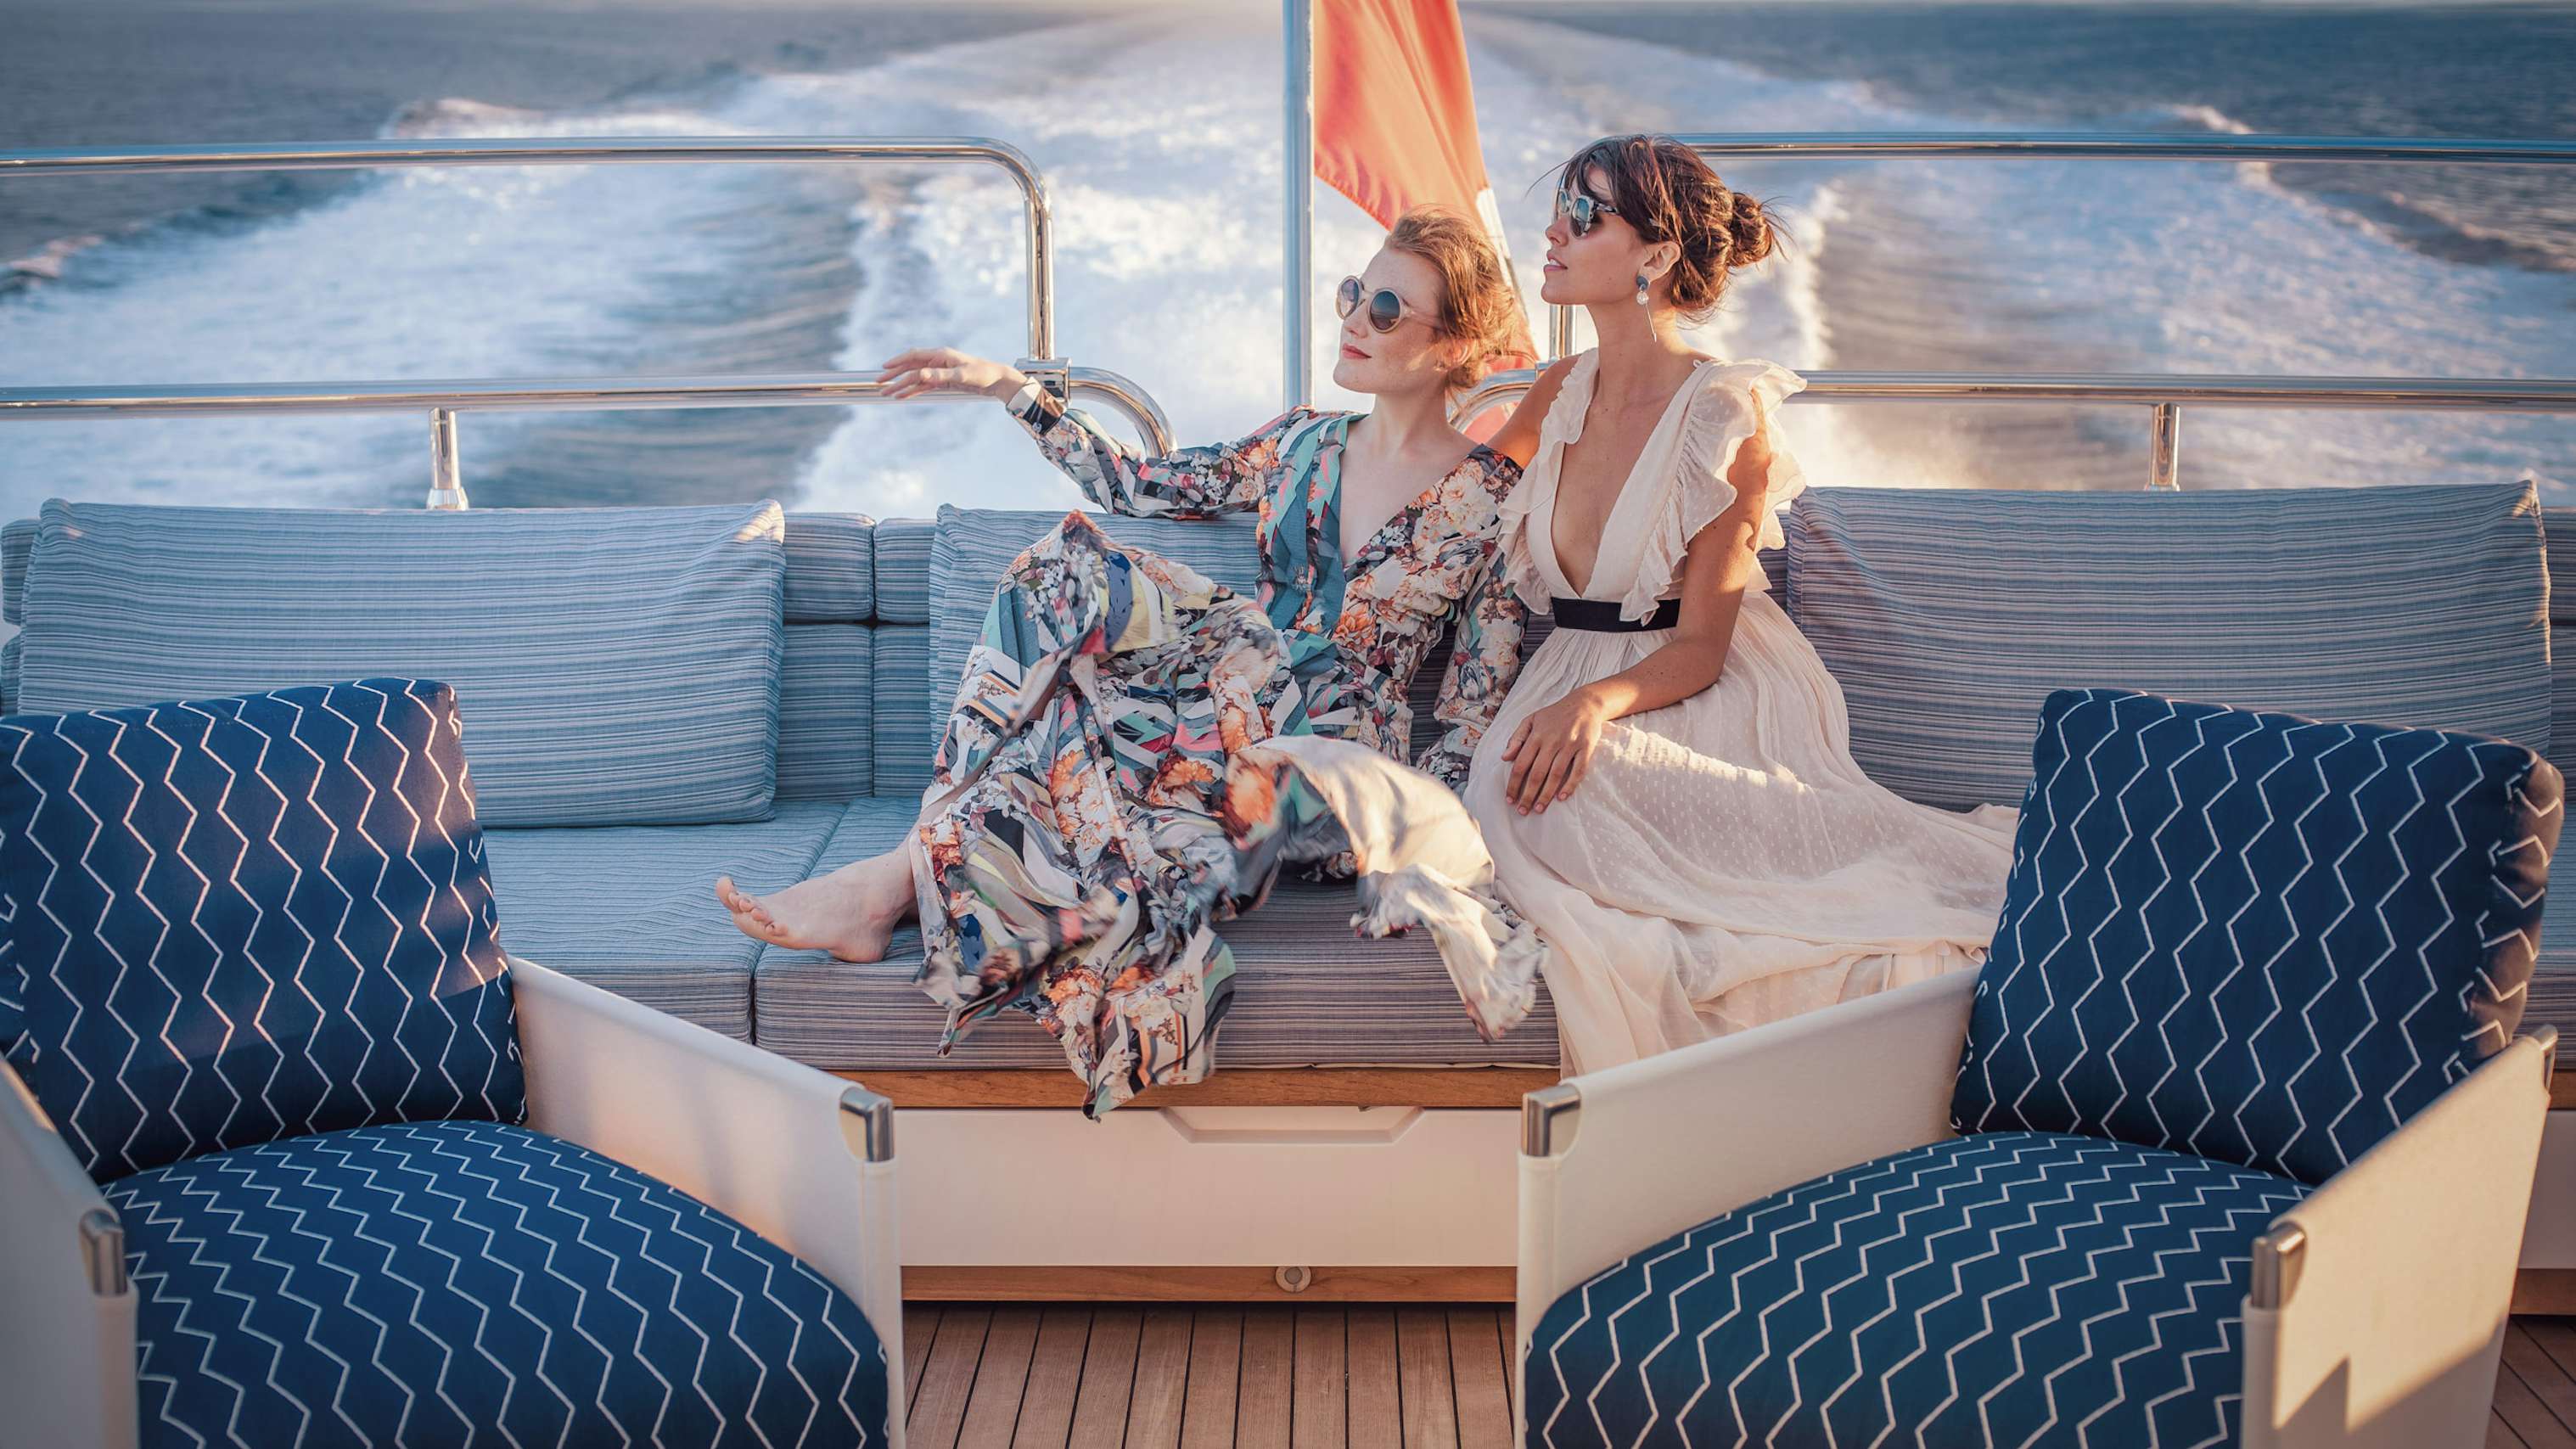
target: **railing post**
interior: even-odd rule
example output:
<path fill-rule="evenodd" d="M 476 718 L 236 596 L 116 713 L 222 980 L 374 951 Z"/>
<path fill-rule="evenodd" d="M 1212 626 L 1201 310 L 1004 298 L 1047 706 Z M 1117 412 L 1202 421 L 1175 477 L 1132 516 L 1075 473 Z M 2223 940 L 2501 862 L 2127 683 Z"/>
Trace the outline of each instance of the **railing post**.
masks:
<path fill-rule="evenodd" d="M 430 413 L 433 478 L 424 506 L 433 510 L 462 511 L 468 507 L 467 497 L 461 482 L 457 445 L 455 410 L 445 407 L 434 407 Z"/>
<path fill-rule="evenodd" d="M 2179 405 L 2168 402 L 2154 404 L 2151 423 L 2151 471 L 2147 486 L 2150 491 L 2179 491 L 2177 472 L 2179 431 Z"/>
<path fill-rule="evenodd" d="M 1311 361 L 1312 184 L 1314 172 L 1313 43 L 1312 0 L 1283 0 L 1283 42 L 1285 75 L 1283 195 L 1284 271 L 1283 390 L 1287 407 L 1305 406 L 1312 398 Z"/>
<path fill-rule="evenodd" d="M 1550 361 L 1560 359 L 1570 354 L 1573 346 L 1572 308 L 1564 303 L 1550 307 L 1548 348 Z"/>

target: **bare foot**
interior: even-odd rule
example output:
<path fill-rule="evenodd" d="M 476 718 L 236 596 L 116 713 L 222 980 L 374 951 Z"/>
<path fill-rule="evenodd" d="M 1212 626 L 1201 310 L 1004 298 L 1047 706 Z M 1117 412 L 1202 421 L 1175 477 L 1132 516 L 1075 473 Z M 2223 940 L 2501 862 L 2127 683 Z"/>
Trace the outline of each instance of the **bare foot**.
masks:
<path fill-rule="evenodd" d="M 844 867 L 766 896 L 754 896 L 738 888 L 729 876 L 716 881 L 716 896 L 731 914 L 739 930 L 756 940 L 793 949 L 822 949 L 842 961 L 869 962 L 883 960 L 892 932 L 912 913 L 914 904 L 909 865 L 899 854 L 891 853 Z"/>

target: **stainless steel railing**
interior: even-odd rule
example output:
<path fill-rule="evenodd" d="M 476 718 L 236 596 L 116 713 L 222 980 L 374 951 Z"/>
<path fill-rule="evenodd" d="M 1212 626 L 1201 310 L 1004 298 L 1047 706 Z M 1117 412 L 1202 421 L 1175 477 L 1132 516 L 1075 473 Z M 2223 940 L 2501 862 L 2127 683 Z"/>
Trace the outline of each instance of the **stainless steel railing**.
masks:
<path fill-rule="evenodd" d="M 1104 400 L 1135 423 L 1149 448 L 1164 453 L 1173 447 L 1168 420 L 1145 389 L 1110 371 L 1072 366 L 1055 356 L 1053 221 L 1044 181 L 1027 155 L 1005 142 L 980 138 L 691 137 L 685 138 L 472 139 L 174 147 L 97 151 L 54 149 L 0 151 L 0 182 L 14 177 L 119 175 L 205 171 L 273 171 L 480 166 L 631 164 L 951 163 L 995 166 L 1014 179 L 1022 194 L 1029 278 L 1028 355 L 1018 366 L 1062 396 L 1088 395 Z M 127 417 L 246 412 L 313 413 L 428 411 L 432 446 L 431 508 L 463 508 L 466 500 L 457 462 L 457 412 L 477 410 L 560 410 L 852 404 L 880 401 L 879 373 L 858 372 L 777 376 L 503 380 L 0 389 L 0 420 L 77 417 Z"/>
<path fill-rule="evenodd" d="M 2576 413 L 2576 380 L 2465 379 L 2287 376 L 2061 374 L 2020 376 L 1824 371 L 1804 374 L 1806 388 L 1788 400 L 1794 403 L 1911 402 L 2132 404 L 2152 408 L 2150 490 L 2175 491 L 2181 405 L 2272 409 L 2472 410 Z M 1523 395 L 1536 382 L 1537 370 L 1522 369 L 1492 374 L 1460 399 L 1453 413 L 1459 423 Z"/>
<path fill-rule="evenodd" d="M 2576 141 L 2413 138 L 2335 138 L 2270 135 L 2175 136 L 2157 133 L 1680 133 L 1672 137 L 1707 159 L 1792 156 L 1812 160 L 2066 160 L 2523 165 L 2558 166 L 2576 164 Z M 1572 351 L 1571 306 L 1550 307 L 1548 356 L 1559 359 Z"/>
<path fill-rule="evenodd" d="M 2539 381 L 2346 378 L 2065 375 L 2034 377 L 1854 372 L 1808 374 L 1807 402 L 1901 401 L 2134 403 L 2151 408 L 2149 490 L 2176 489 L 2182 403 L 2259 407 L 2525 409 L 2576 412 L 2576 381 Z M 2071 160 L 2508 165 L 2576 165 L 2576 141 L 2409 138 L 2331 138 L 2271 135 L 1884 133 L 1683 133 L 1674 137 L 1706 158 Z M 1479 411 L 1517 396 L 1529 386 L 1523 374 L 1497 374 L 1461 405 Z M 1572 307 L 1550 307 L 1548 354 L 1559 359 L 1573 350 Z"/>
<path fill-rule="evenodd" d="M 952 162 L 996 165 L 1018 180 L 1025 202 L 1030 272 L 1029 357 L 1019 365 L 1061 394 L 1097 396 L 1131 419 L 1156 452 L 1173 446 L 1168 421 L 1148 393 L 1120 375 L 1054 359 L 1051 216 L 1042 179 L 1024 155 L 1004 142 L 967 138 L 603 138 L 157 148 L 153 150 L 0 152 L 0 179 L 23 175 L 98 175 L 201 170 L 296 170 L 382 167 L 673 163 Z M 808 375 L 0 389 L 0 419 L 244 413 L 429 411 L 432 427 L 433 507 L 464 507 L 455 449 L 457 412 L 853 404 L 880 400 L 874 372 Z M 2098 403 L 2144 405 L 2151 410 L 2150 488 L 2176 488 L 2181 406 L 2522 410 L 2576 413 L 2576 380 L 1822 372 L 1810 374 L 1803 402 Z M 1814 159 L 2063 159 L 2563 165 L 2576 163 L 2576 142 L 2058 134 L 2013 135 L 1696 134 L 1679 137 L 1705 156 L 1802 156 Z M 1524 371 L 1491 376 L 1460 403 L 1462 419 L 1523 394 L 1536 374 Z M 1557 306 L 1551 318 L 1551 352 L 1561 357 L 1571 344 L 1571 310 Z"/>
<path fill-rule="evenodd" d="M 1009 175 L 1022 191 L 1029 276 L 1028 347 L 1032 358 L 1054 357 L 1053 219 L 1043 179 L 1028 156 L 1010 144 L 989 138 L 675 137 L 665 138 L 459 139 L 170 147 L 95 151 L 52 149 L 0 151 L 0 182 L 19 177 L 227 172 L 626 164 L 961 164 L 994 166 Z"/>
<path fill-rule="evenodd" d="M 454 413 L 470 411 L 601 411 L 691 408 L 849 405 L 882 401 L 881 372 L 811 374 L 214 385 L 87 386 L 59 388 L 0 388 L 0 421 L 195 416 L 235 413 L 370 413 L 430 411 L 433 418 L 433 452 L 452 473 Z M 1148 447 L 1159 454 L 1174 447 L 1169 421 L 1158 404 L 1143 388 L 1114 371 L 1060 364 L 1072 395 L 1097 397 L 1134 422 Z M 972 394 L 933 395 L 941 401 L 975 401 Z"/>

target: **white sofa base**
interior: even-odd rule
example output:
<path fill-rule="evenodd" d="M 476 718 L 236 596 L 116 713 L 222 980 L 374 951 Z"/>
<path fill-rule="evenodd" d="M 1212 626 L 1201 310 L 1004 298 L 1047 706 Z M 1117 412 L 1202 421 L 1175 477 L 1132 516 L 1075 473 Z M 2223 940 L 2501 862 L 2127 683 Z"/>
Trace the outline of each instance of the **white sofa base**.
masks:
<path fill-rule="evenodd" d="M 1516 1110 L 1401 1107 L 1171 1107 L 1122 1107 L 1095 1123 L 1068 1109 L 905 1109 L 902 1115 L 904 1170 L 899 1190 L 906 1297 L 1392 1298 L 1494 1301 L 1508 1296 L 1515 1245 Z"/>
<path fill-rule="evenodd" d="M 1494 1302 L 1513 1299 L 1518 1111 L 1387 1107 L 1124 1107 L 1093 1124 L 1069 1108 L 904 1110 L 905 1173 L 900 1182 L 906 1298 L 1076 1297 L 1081 1298 L 1395 1297 Z M 2576 1108 L 2549 1113 L 2520 1262 L 2525 1277 L 2516 1312 L 2576 1312 Z M 1146 1204 L 1122 1242 L 1079 1239 L 1054 1218 L 1032 1214 L 1031 1185 L 1044 1184 L 1051 1199 Z M 1278 1281 L 1278 1270 L 1304 1267 L 1311 1274 L 1293 1291 Z"/>

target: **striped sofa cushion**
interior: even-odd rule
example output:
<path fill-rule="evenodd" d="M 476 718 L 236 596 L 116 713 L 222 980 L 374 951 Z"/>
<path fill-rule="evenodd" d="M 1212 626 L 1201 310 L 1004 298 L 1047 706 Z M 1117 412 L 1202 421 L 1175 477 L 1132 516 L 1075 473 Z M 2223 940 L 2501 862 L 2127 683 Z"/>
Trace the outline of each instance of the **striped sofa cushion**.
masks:
<path fill-rule="evenodd" d="M 873 669 L 877 630 L 861 625 L 836 623 L 790 624 L 786 626 L 780 689 L 776 799 L 781 802 L 809 800 L 843 801 L 872 792 L 877 684 Z"/>
<path fill-rule="evenodd" d="M 798 512 L 787 516 L 784 543 L 784 619 L 789 623 L 863 623 L 875 618 L 874 521 L 865 515 Z M 5 561 L 5 544 L 0 544 L 0 561 Z"/>
<path fill-rule="evenodd" d="M 870 793 L 874 708 L 868 642 L 875 607 L 873 521 L 863 515 L 798 512 L 788 515 L 785 543 L 784 615 L 787 625 L 780 703 L 777 799 L 845 799 Z M 20 622 L 25 572 L 38 527 L 31 518 L 0 526 L 0 618 Z M 0 649 L 0 711 L 15 707 L 20 644 L 14 634 Z"/>
<path fill-rule="evenodd" d="M 0 619 L 12 624 L 23 624 L 23 603 L 25 576 L 37 532 L 36 520 L 22 519 L 9 521 L 0 531 Z"/>
<path fill-rule="evenodd" d="M 2544 509 L 2549 581 L 2549 611 L 2553 634 L 2551 661 L 2551 732 L 2548 751 L 2563 768 L 2576 759 L 2576 508 Z M 2568 640 L 2554 640 L 2556 629 L 2569 627 Z"/>
<path fill-rule="evenodd" d="M 2564 775 L 2576 762 L 2576 508 L 2544 509 L 2551 580 L 2550 607 L 2553 631 L 2551 756 Z M 2547 902 L 2538 954 L 2524 1018 L 2525 1030 L 2544 1024 L 2556 1027 L 2565 1038 L 2576 1039 L 2576 890 L 2554 893 Z M 2561 627 L 2570 631 L 2566 640 L 2554 637 Z"/>
<path fill-rule="evenodd" d="M 1557 1065 L 1557 1033 L 1551 1007 L 1543 992 L 1530 1018 L 1499 1042 L 1484 1041 L 1473 1029 L 1427 931 L 1364 942 L 1348 926 L 1357 898 L 1352 886 L 1283 881 L 1261 907 L 1218 928 L 1236 955 L 1235 995 L 1215 1049 L 1221 1069 L 1361 1065 L 1421 1067 Z M 909 926 L 895 936 L 888 961 L 865 965 L 840 962 L 819 951 L 762 950 L 756 971 L 759 1045 L 809 1064 L 836 1070 L 1064 1068 L 1063 1050 L 1034 1020 L 1011 1012 L 980 1027 L 944 1058 L 937 1053 L 946 1013 L 912 981 L 922 962 L 919 933 Z M 818 874 L 898 845 L 916 816 L 913 801 L 882 799 L 854 801 L 811 869 Z"/>
<path fill-rule="evenodd" d="M 439 682 L 375 679 L 228 699 L 0 720 L 0 918 L 0 1048 L 93 1176 L 102 1180 L 281 1137 L 389 1122 L 450 1118 L 518 1121 L 525 1109 L 514 1007 L 452 691 Z"/>
<path fill-rule="evenodd" d="M 843 801 L 872 792 L 877 684 L 873 670 L 876 601 L 874 521 L 862 515 L 798 512 L 787 515 L 784 554 L 784 650 L 779 690 L 776 797 L 781 802 L 814 800 Z"/>
<path fill-rule="evenodd" d="M 784 619 L 790 623 L 865 623 L 875 619 L 874 521 L 866 515 L 800 512 L 788 515 L 784 547 Z M 37 520 L 23 518 L 0 525 L 0 621 L 21 623 L 25 574 L 38 529 Z"/>
<path fill-rule="evenodd" d="M 931 636 L 930 678 L 935 702 L 943 708 L 953 697 L 967 657 L 977 642 L 1002 573 L 1017 556 L 1066 517 L 1061 511 L 966 509 L 941 506 L 930 562 Z M 1257 597 L 1259 558 L 1254 515 L 1242 512 L 1204 520 L 1139 519 L 1096 513 L 1091 516 L 1108 536 L 1125 547 L 1146 550 L 1189 566 L 1247 598 Z"/>
<path fill-rule="evenodd" d="M 1841 685 L 1849 710 L 1852 754 L 1874 778 L 1910 799 L 1950 807 L 2016 801 L 2029 779 L 2030 724 L 2052 688 L 2107 685 L 2334 719 L 2439 727 L 2507 737 L 2546 752 L 2552 739 L 2545 572 L 2537 497 L 2528 483 L 2166 494 L 1822 489 L 1803 494 L 1790 514 L 1791 613 Z"/>
<path fill-rule="evenodd" d="M 875 525 L 871 533 L 874 615 L 879 622 L 903 624 L 928 624 L 930 617 L 930 566 L 935 523 L 921 519 L 887 519 Z"/>
<path fill-rule="evenodd" d="M 453 685 L 473 726 L 468 743 L 487 825 L 743 822 L 767 816 L 773 798 L 782 631 L 782 515 L 776 503 L 706 507 L 435 512 L 141 507 L 46 503 L 27 578 L 21 709 L 58 711 L 243 693 L 299 683 L 382 674 L 435 677 Z"/>
<path fill-rule="evenodd" d="M 929 686 L 930 630 L 926 624 L 880 624 L 872 630 L 873 665 L 876 693 L 872 732 L 872 778 L 875 794 L 916 801 L 931 782 L 938 724 L 944 717 L 944 700 L 935 698 Z"/>
<path fill-rule="evenodd" d="M 2545 902 L 2540 938 L 2521 1028 L 2528 1031 L 2544 1025 L 2555 1027 L 2565 1039 L 2576 1040 L 2576 888 L 2551 893 Z"/>
<path fill-rule="evenodd" d="M 716 875 L 728 874 L 755 894 L 780 890 L 808 876 L 845 807 L 834 801 L 783 802 L 768 821 L 691 827 L 611 827 L 491 830 L 484 839 L 490 872 L 514 954 L 736 1039 L 749 1039 L 753 1025 L 752 969 L 761 949 L 716 905 L 711 888 Z"/>

